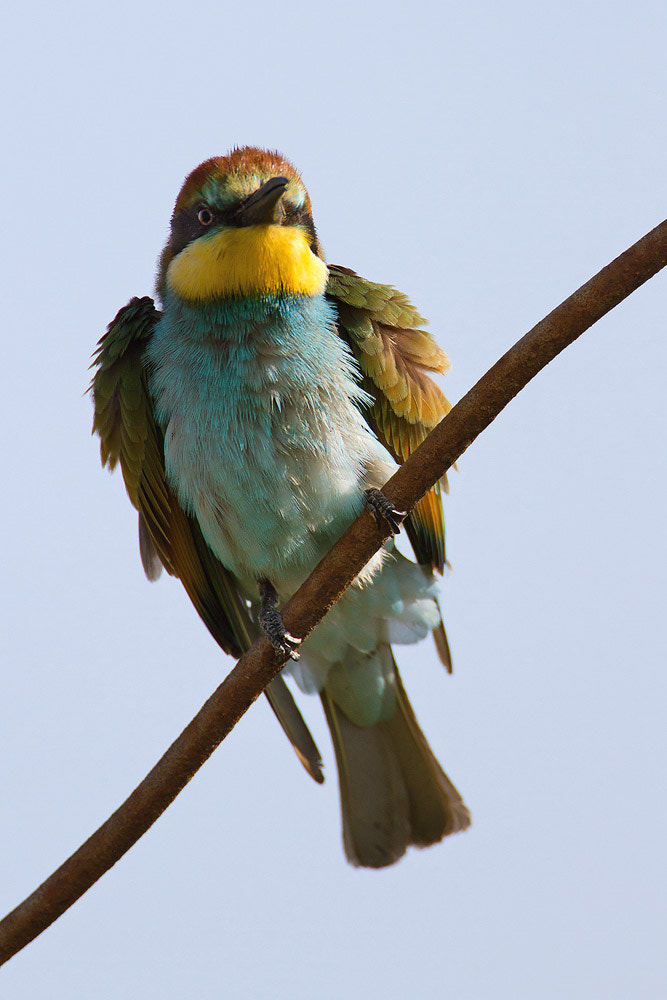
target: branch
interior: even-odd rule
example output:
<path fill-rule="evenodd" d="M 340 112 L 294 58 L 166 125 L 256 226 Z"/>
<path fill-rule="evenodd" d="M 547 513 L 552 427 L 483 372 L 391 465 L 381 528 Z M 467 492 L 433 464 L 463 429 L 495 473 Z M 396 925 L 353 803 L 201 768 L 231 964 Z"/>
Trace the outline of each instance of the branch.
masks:
<path fill-rule="evenodd" d="M 251 647 L 157 764 L 123 804 L 59 869 L 0 923 L 0 964 L 4 963 L 51 924 L 117 862 L 152 825 L 204 763 L 281 668 L 267 639 L 261 638 Z M 593 324 L 667 264 L 667 219 L 616 259 L 561 304 L 508 351 L 459 402 L 387 484 L 383 491 L 398 509 L 409 511 L 514 397 L 549 362 Z M 377 528 L 371 515 L 365 511 L 350 527 L 287 604 L 283 615 L 288 632 L 304 637 L 310 633 L 388 536 Z"/>

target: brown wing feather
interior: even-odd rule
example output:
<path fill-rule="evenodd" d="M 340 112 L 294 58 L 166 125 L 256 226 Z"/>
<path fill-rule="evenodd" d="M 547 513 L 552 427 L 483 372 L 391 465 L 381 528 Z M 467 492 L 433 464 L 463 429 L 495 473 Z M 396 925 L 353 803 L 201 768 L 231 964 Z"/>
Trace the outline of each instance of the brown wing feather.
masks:
<path fill-rule="evenodd" d="M 430 372 L 444 374 L 449 366 L 448 359 L 429 332 L 422 329 L 423 319 L 405 296 L 390 286 L 371 282 L 344 268 L 331 265 L 327 294 L 336 302 L 341 333 L 350 345 L 359 363 L 364 379 L 364 387 L 374 400 L 366 415 L 373 430 L 398 463 L 404 462 L 449 410 L 450 405 L 439 387 L 429 376 Z M 416 506 L 407 521 L 406 529 L 419 562 L 442 572 L 446 562 L 444 521 L 442 508 L 441 489 L 448 489 L 444 480 L 434 486 Z"/>
<path fill-rule="evenodd" d="M 133 300 L 118 313 L 99 343 L 94 362 L 97 366 L 92 386 L 95 409 L 93 429 L 100 436 L 102 462 L 112 469 L 120 463 L 128 495 L 140 515 L 140 537 L 144 535 L 142 550 L 152 559 L 154 577 L 158 575 L 154 562 L 155 553 L 168 573 L 180 578 L 196 609 L 224 652 L 239 656 L 248 643 L 245 606 L 228 575 L 209 550 L 195 520 L 186 515 L 167 483 L 164 468 L 164 445 L 162 433 L 155 420 L 145 382 L 143 357 L 149 337 L 160 315 L 149 297 Z"/>

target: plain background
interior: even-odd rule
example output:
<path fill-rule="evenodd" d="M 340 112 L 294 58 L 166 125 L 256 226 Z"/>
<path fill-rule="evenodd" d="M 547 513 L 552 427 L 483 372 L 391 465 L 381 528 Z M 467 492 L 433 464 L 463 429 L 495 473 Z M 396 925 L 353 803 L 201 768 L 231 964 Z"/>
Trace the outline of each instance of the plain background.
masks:
<path fill-rule="evenodd" d="M 89 356 L 109 320 L 131 295 L 148 293 L 181 179 L 201 160 L 245 142 L 277 147 L 303 170 L 328 258 L 408 291 L 453 359 L 447 392 L 455 401 L 514 341 L 574 289 L 666 215 L 665 3 L 339 3 L 334 6 L 292 3 L 65 3 L 28 5 L 5 14 L 2 68 L 7 116 L 2 171 L 2 631 L 0 904 L 4 912 L 21 900 L 120 803 L 196 711 L 232 665 L 215 647 L 176 581 L 148 585 L 139 566 L 135 517 L 120 480 L 101 471 L 87 387 Z M 667 283 L 663 274 L 633 295 L 541 374 L 461 459 L 446 506 L 451 573 L 441 588 L 456 670 L 445 677 L 429 644 L 400 652 L 404 676 L 424 729 L 474 813 L 472 830 L 382 872 L 354 871 L 342 859 L 334 763 L 317 700 L 300 701 L 326 756 L 328 782 L 320 789 L 302 771 L 263 701 L 254 708 L 156 826 L 84 899 L 0 972 L 0 994 L 10 1000 L 161 998 L 447 998 L 452 1000 L 659 999 L 667 995 L 665 840 L 665 412 Z"/>

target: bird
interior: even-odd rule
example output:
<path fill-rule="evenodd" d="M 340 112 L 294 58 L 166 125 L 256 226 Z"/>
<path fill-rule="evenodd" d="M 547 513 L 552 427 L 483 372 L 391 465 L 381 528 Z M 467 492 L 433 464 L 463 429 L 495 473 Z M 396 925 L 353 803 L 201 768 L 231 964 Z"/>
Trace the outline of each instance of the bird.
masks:
<path fill-rule="evenodd" d="M 437 581 L 446 564 L 442 494 L 447 482 L 436 484 L 406 517 L 385 498 L 381 487 L 449 410 L 449 402 L 429 373 L 446 373 L 450 362 L 407 297 L 392 286 L 367 280 L 346 267 L 327 264 L 312 216 L 311 201 L 300 173 L 279 152 L 242 145 L 198 165 L 186 178 L 175 203 L 168 239 L 159 259 L 155 296 L 134 297 L 119 311 L 96 346 L 93 362 L 94 433 L 99 434 L 102 465 L 121 468 L 129 499 L 138 512 L 140 557 L 148 580 L 155 581 L 163 570 L 179 579 L 219 648 L 237 658 L 264 632 L 287 664 L 265 691 L 271 707 L 307 772 L 319 783 L 324 780 L 322 758 L 286 680 L 289 675 L 303 692 L 320 695 L 338 767 L 344 851 L 351 865 L 379 869 L 397 862 L 410 846 L 426 847 L 470 826 L 470 812 L 428 745 L 406 694 L 391 647 L 433 637 L 439 658 L 451 673 L 451 657 L 439 607 Z M 365 506 L 392 530 L 389 538 L 318 627 L 304 640 L 287 632 L 279 609 Z M 415 560 L 399 552 L 394 537 L 404 523 Z"/>

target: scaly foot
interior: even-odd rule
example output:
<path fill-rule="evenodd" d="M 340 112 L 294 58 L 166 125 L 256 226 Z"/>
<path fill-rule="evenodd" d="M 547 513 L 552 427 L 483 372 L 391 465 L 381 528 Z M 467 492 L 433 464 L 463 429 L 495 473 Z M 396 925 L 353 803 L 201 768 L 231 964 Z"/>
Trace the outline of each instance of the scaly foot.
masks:
<path fill-rule="evenodd" d="M 374 488 L 370 488 L 364 491 L 364 501 L 366 506 L 373 515 L 379 529 L 383 528 L 383 521 L 387 523 L 391 530 L 391 534 L 395 535 L 399 533 L 403 519 L 407 516 L 407 512 L 397 510 L 391 502 L 379 489 Z"/>
<path fill-rule="evenodd" d="M 259 623 L 264 633 L 280 657 L 288 656 L 291 660 L 298 660 L 300 656 L 297 649 L 303 640 L 287 632 L 281 614 L 277 609 L 278 597 L 274 587 L 268 579 L 258 579 L 258 584 L 261 601 L 259 616 Z"/>

